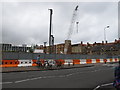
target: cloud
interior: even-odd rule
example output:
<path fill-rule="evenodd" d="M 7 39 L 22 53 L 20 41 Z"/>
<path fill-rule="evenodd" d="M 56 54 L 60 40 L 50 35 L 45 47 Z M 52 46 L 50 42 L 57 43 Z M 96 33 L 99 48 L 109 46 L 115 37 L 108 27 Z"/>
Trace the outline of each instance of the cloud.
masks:
<path fill-rule="evenodd" d="M 70 26 L 71 20 L 73 13 L 73 11 L 78 3 L 74 2 L 55 2 L 44 2 L 46 3 L 40 2 L 6 2 L 2 3 L 2 8 L 3 12 L 2 13 L 2 19 L 3 19 L 2 23 L 3 29 L 2 27 L 3 34 L 2 32 L 3 39 L 3 43 L 23 44 L 42 44 L 47 41 L 47 45 L 48 43 L 49 29 L 49 21 L 50 17 L 49 15 L 50 13 L 48 9 L 51 8 L 53 9 L 53 22 L 52 20 L 53 27 L 52 34 L 54 35 L 55 39 L 55 43 L 63 43 L 66 38 L 67 38 L 67 34 Z M 90 43 L 96 42 L 100 42 L 104 40 L 104 28 L 108 25 L 110 25 L 110 29 L 106 30 L 107 36 L 107 40 L 110 41 L 114 41 L 115 38 L 117 38 L 118 31 L 117 27 L 118 27 L 117 19 L 118 20 L 117 14 L 118 16 L 117 7 L 117 2 L 98 2 L 82 2 L 80 3 L 79 4 L 79 12 L 77 17 L 77 21 L 79 21 L 79 33 L 75 33 L 76 31 L 76 25 L 73 29 L 74 31 L 71 38 L 72 42 L 73 43 L 77 43 L 81 41 L 86 42 L 92 42 Z"/>

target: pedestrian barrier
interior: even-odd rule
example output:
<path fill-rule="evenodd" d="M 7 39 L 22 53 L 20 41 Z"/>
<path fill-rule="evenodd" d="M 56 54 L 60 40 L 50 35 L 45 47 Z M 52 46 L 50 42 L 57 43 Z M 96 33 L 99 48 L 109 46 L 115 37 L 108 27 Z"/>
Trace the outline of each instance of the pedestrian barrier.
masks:
<path fill-rule="evenodd" d="M 42 63 L 43 65 L 45 62 L 45 60 L 47 60 L 50 65 L 68 65 L 68 66 L 72 65 L 87 64 L 91 64 L 102 63 L 117 62 L 120 60 L 120 58 L 109 58 L 107 59 L 56 59 L 58 60 L 51 59 L 40 59 L 40 60 Z M 37 66 L 36 62 L 38 61 L 35 59 L 32 60 L 0 60 L 0 62 L 2 62 L 0 66 L 1 67 L 20 67 L 33 66 Z"/>

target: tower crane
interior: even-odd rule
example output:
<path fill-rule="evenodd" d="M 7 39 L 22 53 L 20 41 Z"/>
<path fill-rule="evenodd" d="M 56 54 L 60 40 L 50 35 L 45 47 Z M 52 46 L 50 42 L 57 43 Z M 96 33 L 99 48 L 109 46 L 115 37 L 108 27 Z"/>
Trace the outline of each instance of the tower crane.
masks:
<path fill-rule="evenodd" d="M 68 33 L 67 40 L 69 40 L 70 39 L 73 32 L 73 29 L 76 22 L 77 15 L 78 9 L 78 5 L 77 5 L 74 10 L 73 13 L 72 19 L 70 25 Z"/>

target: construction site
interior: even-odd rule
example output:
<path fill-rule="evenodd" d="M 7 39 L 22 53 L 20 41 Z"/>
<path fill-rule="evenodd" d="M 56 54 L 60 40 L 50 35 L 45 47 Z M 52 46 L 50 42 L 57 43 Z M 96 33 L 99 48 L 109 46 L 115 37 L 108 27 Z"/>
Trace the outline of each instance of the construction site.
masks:
<path fill-rule="evenodd" d="M 37 45 L 29 47 L 27 45 L 19 46 L 14 46 L 11 44 L 0 44 L 1 50 L 1 55 L 2 59 L 0 61 L 0 67 L 2 68 L 0 72 L 3 73 L 3 88 L 19 88 L 23 87 L 28 88 L 46 88 L 46 86 L 49 88 L 91 88 L 91 90 L 96 90 L 102 87 L 104 88 L 105 87 L 110 88 L 108 86 L 110 85 L 111 90 L 114 90 L 112 86 L 113 82 L 113 67 L 117 66 L 117 65 L 120 60 L 120 38 L 116 39 L 112 42 L 108 42 L 105 37 L 104 41 L 101 41 L 101 43 L 97 43 L 97 41 L 93 43 L 91 43 L 87 42 L 85 45 L 84 41 L 78 41 L 81 43 L 72 44 L 71 38 L 74 32 L 78 33 L 79 31 L 78 29 L 79 23 L 77 20 L 77 15 L 79 8 L 78 4 L 74 9 L 73 12 L 72 17 L 68 31 L 67 36 L 63 42 L 65 43 L 63 43 L 55 44 L 55 39 L 56 39 L 52 33 L 52 21 L 53 9 L 48 9 L 50 12 L 49 33 L 49 45 L 46 45 L 47 42 L 44 42 L 44 45 Z M 108 26 L 104 28 L 104 30 L 110 27 Z M 40 61 L 40 65 L 36 62 Z M 89 81 L 85 82 L 86 78 Z M 74 29 L 75 27 L 76 25 L 76 29 Z M 39 61 L 38 59 L 39 56 Z"/>

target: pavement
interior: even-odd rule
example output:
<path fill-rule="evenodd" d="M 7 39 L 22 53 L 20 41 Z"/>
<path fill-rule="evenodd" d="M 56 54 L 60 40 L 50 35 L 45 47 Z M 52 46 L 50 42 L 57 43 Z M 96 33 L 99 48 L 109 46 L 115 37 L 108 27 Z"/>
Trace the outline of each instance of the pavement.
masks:
<path fill-rule="evenodd" d="M 61 69 L 65 69 L 76 68 L 89 67 L 94 66 L 94 64 L 82 64 L 78 65 L 73 65 L 75 66 L 71 65 L 69 66 L 67 65 L 59 67 L 54 66 L 50 68 L 45 67 L 47 68 L 41 68 L 37 66 L 33 66 L 19 67 L 3 67 L 1 71 L 0 72 L 4 73 L 11 72 L 20 72 L 31 71 L 35 71 L 46 70 L 50 70 Z"/>
<path fill-rule="evenodd" d="M 90 67 L 78 68 L 61 69 L 53 70 L 34 71 L 24 72 L 16 72 L 6 73 L 2 73 L 2 84 L 1 82 L 3 88 L 75 88 L 75 89 L 79 88 L 80 90 L 84 89 L 95 90 L 114 90 L 116 89 L 112 86 L 112 83 L 114 79 L 114 67 L 117 65 L 113 64 L 98 64 L 100 65 L 95 65 Z"/>

